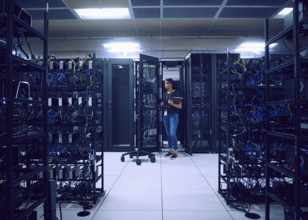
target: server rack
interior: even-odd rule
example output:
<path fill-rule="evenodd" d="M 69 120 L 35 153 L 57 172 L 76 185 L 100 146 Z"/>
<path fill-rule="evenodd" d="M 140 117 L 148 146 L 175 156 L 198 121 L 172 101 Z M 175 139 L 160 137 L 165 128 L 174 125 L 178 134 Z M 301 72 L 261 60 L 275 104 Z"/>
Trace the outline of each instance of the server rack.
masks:
<path fill-rule="evenodd" d="M 231 204 L 230 203 L 230 184 L 231 180 L 230 175 L 227 174 L 231 160 L 232 147 L 230 145 L 230 111 L 231 99 L 230 92 L 231 90 L 230 85 L 231 81 L 230 77 L 231 61 L 231 56 L 229 52 L 225 55 L 220 55 L 217 58 L 218 69 L 217 79 L 218 83 L 217 88 L 217 100 L 218 113 L 217 118 L 218 124 L 217 135 L 218 139 L 217 139 L 219 151 L 218 158 L 218 192 L 223 195 L 226 200 L 227 205 Z"/>
<path fill-rule="evenodd" d="M 265 195 L 266 207 L 266 220 L 270 219 L 270 203 L 273 201 L 279 204 L 284 208 L 285 214 L 285 219 L 303 219 L 307 218 L 307 213 L 303 209 L 307 203 L 307 164 L 308 160 L 307 155 L 307 129 L 303 126 L 307 121 L 307 79 L 308 77 L 306 69 L 308 65 L 308 59 L 299 55 L 303 48 L 300 44 L 302 38 L 307 35 L 307 2 L 303 1 L 293 0 L 293 24 L 269 40 L 269 20 L 265 19 L 266 65 L 266 104 L 267 108 L 266 147 L 266 191 Z M 273 60 L 273 56 L 270 53 L 270 45 L 280 40 L 284 42 L 289 39 L 292 43 L 293 47 L 290 59 L 278 60 Z M 273 90 L 273 86 L 279 86 L 283 88 L 281 92 Z"/>
<path fill-rule="evenodd" d="M 33 38 L 42 43 L 43 55 L 45 59 L 47 57 L 48 39 L 48 15 L 45 11 L 44 28 L 44 34 L 41 34 L 31 27 L 31 16 L 21 17 L 16 16 L 16 10 L 22 10 L 16 5 L 14 0 L 1 1 L 2 6 L 0 28 L 6 36 L 1 40 L 0 65 L 2 66 L 0 74 L 1 91 L 0 94 L 1 99 L 0 108 L 1 112 L 0 123 L 0 156 L 1 154 L 0 170 L 1 216 L 6 219 L 23 219 L 31 216 L 35 217 L 36 213 L 34 211 L 39 205 L 44 204 L 44 213 L 45 219 L 53 219 L 54 215 L 51 212 L 51 201 L 49 191 L 47 156 L 47 111 L 46 83 L 47 62 L 40 63 L 39 59 L 33 54 L 28 43 L 31 58 L 22 48 L 22 41 L 28 42 L 27 38 Z M 36 72 L 32 75 L 30 72 Z"/>
<path fill-rule="evenodd" d="M 212 59 L 211 54 L 188 54 L 185 59 L 185 95 L 184 100 L 186 104 L 184 109 L 186 118 L 185 125 L 186 130 L 185 143 L 186 152 L 190 154 L 193 153 L 216 152 L 217 150 L 212 142 L 212 129 L 211 125 L 212 111 L 212 90 Z"/>
<path fill-rule="evenodd" d="M 106 59 L 105 62 L 104 86 L 105 93 L 104 94 L 104 115 L 106 128 L 105 131 L 105 151 L 119 152 L 128 151 L 132 151 L 134 148 L 134 83 L 133 59 Z"/>
<path fill-rule="evenodd" d="M 251 203 L 264 202 L 264 190 L 265 186 L 264 177 L 264 161 L 265 157 L 264 138 L 264 126 L 265 108 L 264 104 L 265 92 L 265 88 L 264 84 L 265 80 L 264 61 L 261 59 L 234 59 L 235 55 L 228 54 L 226 55 L 219 55 L 218 69 L 220 69 L 218 76 L 218 122 L 219 164 L 219 191 L 226 200 L 227 204 L 238 208 L 244 204 L 249 206 Z M 241 208 L 241 210 L 246 212 L 246 217 L 253 217 L 256 215 Z"/>
<path fill-rule="evenodd" d="M 103 73 L 104 63 L 102 59 L 98 59 L 95 55 L 86 54 L 85 59 L 63 59 L 59 60 L 50 58 L 49 63 L 49 71 L 47 79 L 49 92 L 48 97 L 48 118 L 49 156 L 49 175 L 57 184 L 57 201 L 79 202 L 96 204 L 98 198 L 104 194 L 104 181 L 103 131 L 104 126 L 103 121 Z"/>

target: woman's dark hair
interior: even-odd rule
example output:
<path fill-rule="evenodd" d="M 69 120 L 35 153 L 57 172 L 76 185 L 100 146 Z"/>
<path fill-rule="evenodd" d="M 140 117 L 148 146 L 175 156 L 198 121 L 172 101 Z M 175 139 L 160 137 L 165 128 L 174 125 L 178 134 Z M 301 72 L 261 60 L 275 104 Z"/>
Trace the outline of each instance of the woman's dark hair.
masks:
<path fill-rule="evenodd" d="M 164 80 L 166 81 L 172 85 L 174 85 L 174 80 L 172 78 L 168 78 Z"/>

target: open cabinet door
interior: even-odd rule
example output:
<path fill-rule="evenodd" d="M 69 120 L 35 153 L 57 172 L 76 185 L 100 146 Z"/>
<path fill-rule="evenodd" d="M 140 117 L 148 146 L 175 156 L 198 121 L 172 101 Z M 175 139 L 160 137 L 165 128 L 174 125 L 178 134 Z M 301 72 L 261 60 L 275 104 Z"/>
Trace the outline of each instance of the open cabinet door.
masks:
<path fill-rule="evenodd" d="M 160 83 L 159 68 L 160 66 L 158 58 L 140 54 L 140 61 L 136 69 L 137 69 L 136 99 L 137 123 L 137 147 L 144 151 L 153 152 L 159 151 L 161 143 L 160 139 L 161 135 L 161 128 L 159 120 L 160 112 L 157 108 L 159 104 L 159 81 Z"/>
<path fill-rule="evenodd" d="M 184 100 L 184 117 L 185 119 L 184 124 L 185 132 L 184 144 L 185 152 L 189 154 L 190 155 L 192 155 L 192 133 L 191 129 L 192 117 L 192 112 L 190 106 L 192 105 L 191 98 L 191 59 L 189 55 L 188 55 L 185 60 L 185 68 L 184 75 L 183 79 L 185 80 L 184 85 L 185 85 Z"/>

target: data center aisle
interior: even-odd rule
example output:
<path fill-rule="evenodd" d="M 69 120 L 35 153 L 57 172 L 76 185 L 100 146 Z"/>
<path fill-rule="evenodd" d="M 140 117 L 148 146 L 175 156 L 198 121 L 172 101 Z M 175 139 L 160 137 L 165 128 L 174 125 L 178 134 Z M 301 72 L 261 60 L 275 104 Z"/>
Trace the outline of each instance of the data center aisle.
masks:
<path fill-rule="evenodd" d="M 218 186 L 218 154 L 195 154 L 191 157 L 185 153 L 179 153 L 179 157 L 174 161 L 164 157 L 164 153 L 156 153 L 156 163 L 152 163 L 145 157 L 141 158 L 142 162 L 141 166 L 137 166 L 133 159 L 126 158 L 124 163 L 120 162 L 121 153 L 111 153 L 107 152 L 104 156 L 105 160 L 105 186 L 106 194 L 96 206 L 90 210 L 91 215 L 83 218 L 77 216 L 77 212 L 82 210 L 79 205 L 65 204 L 62 205 L 62 215 L 64 220 L 84 219 L 87 220 L 198 220 L 229 220 L 233 219 L 238 220 L 247 219 L 242 212 L 237 211 L 227 206 L 224 200 L 217 192 Z M 272 206 L 273 211 L 271 216 L 273 220 L 279 220 L 284 219 L 283 210 L 278 206 Z M 261 219 L 265 219 L 265 205 L 252 205 L 252 211 L 260 215 Z M 59 208 L 56 215 L 59 219 Z"/>

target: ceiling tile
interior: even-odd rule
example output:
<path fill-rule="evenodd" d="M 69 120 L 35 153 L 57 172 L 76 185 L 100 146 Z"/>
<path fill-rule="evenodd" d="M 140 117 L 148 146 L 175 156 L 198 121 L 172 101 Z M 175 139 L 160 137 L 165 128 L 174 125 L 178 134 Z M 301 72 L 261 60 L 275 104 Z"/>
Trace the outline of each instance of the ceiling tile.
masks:
<path fill-rule="evenodd" d="M 214 29 L 251 29 L 263 27 L 264 23 L 264 21 L 260 19 L 226 19 L 216 19 L 212 27 Z"/>
<path fill-rule="evenodd" d="M 157 37 L 140 37 L 139 39 L 142 51 L 143 50 L 156 50 L 160 48 L 161 40 L 161 38 Z"/>
<path fill-rule="evenodd" d="M 69 37 L 89 37 L 90 35 L 89 33 L 82 24 L 82 22 L 78 20 L 64 20 L 60 21 L 54 20 L 53 21 L 49 21 L 49 37 L 64 37 L 62 38 Z M 43 23 L 44 22 L 40 23 L 41 27 L 42 30 L 43 26 Z"/>
<path fill-rule="evenodd" d="M 121 37 L 130 36 L 136 36 L 136 32 L 134 24 L 132 20 L 106 20 L 102 21 L 96 20 L 85 20 L 81 22 L 84 24 L 83 25 L 95 36 L 93 37 L 112 37 L 117 36 Z"/>
<path fill-rule="evenodd" d="M 86 53 L 90 52 L 91 53 L 96 53 L 98 58 L 100 58 L 104 56 L 102 55 L 98 55 L 102 50 L 103 52 L 103 47 L 101 43 L 99 41 L 95 40 L 88 40 L 90 39 L 82 40 L 78 39 L 74 40 L 70 39 L 71 40 L 50 40 L 49 43 L 49 55 L 55 55 L 57 59 L 66 58 L 70 58 L 70 59 L 79 57 L 81 58 L 85 57 Z"/>
<path fill-rule="evenodd" d="M 162 50 L 192 50 L 197 48 L 198 46 L 199 39 L 196 38 L 192 39 L 190 38 L 184 39 L 180 37 L 179 38 L 175 37 L 171 37 L 173 38 L 162 39 Z"/>
<path fill-rule="evenodd" d="M 62 0 L 51 0 L 53 1 L 47 0 L 15 0 L 15 1 L 20 7 L 25 8 L 46 8 L 47 2 L 49 5 L 49 7 L 65 7 L 65 4 L 63 4 Z"/>
<path fill-rule="evenodd" d="M 160 18 L 160 8 L 133 8 L 133 10 L 135 18 Z"/>
<path fill-rule="evenodd" d="M 70 10 L 66 9 L 56 9 L 54 10 L 49 10 L 48 14 L 49 20 L 68 20 L 70 19 L 75 20 L 76 18 L 71 12 Z M 44 14 L 45 10 L 27 10 L 31 16 L 33 20 L 43 20 L 44 18 Z"/>
<path fill-rule="evenodd" d="M 178 20 L 170 19 L 172 20 L 167 19 L 163 19 L 165 20 L 162 20 L 162 36 L 201 36 L 205 34 L 212 21 L 212 19 L 201 19 L 203 20 L 195 19 L 184 19 Z"/>
<path fill-rule="evenodd" d="M 219 19 L 215 21 L 215 22 L 208 33 L 209 36 L 235 36 L 256 37 L 264 37 L 264 20 L 258 19 Z M 283 24 L 283 20 L 281 19 L 270 19 L 269 22 L 269 27 L 270 35 L 272 36 L 276 34 L 282 30 Z"/>
<path fill-rule="evenodd" d="M 226 54 L 227 50 L 235 49 L 242 41 L 240 38 L 236 38 L 222 37 L 218 38 L 214 37 L 216 38 L 206 38 L 200 39 L 200 40 L 197 50 L 199 49 L 211 52 L 212 51 L 220 51 Z M 260 40 L 259 38 L 258 40 Z"/>
<path fill-rule="evenodd" d="M 230 5 L 245 6 L 277 6 L 281 6 L 288 2 L 290 0 L 248 0 L 228 0 L 226 5 Z"/>
<path fill-rule="evenodd" d="M 149 1 L 139 0 L 131 0 L 132 5 L 133 7 L 136 6 L 160 6 L 160 0 L 153 0 Z"/>
<path fill-rule="evenodd" d="M 257 36 L 263 36 L 263 29 L 252 29 L 248 30 L 243 28 L 241 29 L 212 29 L 206 34 L 209 36 L 213 36 L 236 37 L 240 37 Z"/>
<path fill-rule="evenodd" d="M 88 50 L 90 51 L 99 48 L 103 49 L 103 46 L 99 43 L 98 43 L 99 41 L 92 39 L 85 39 L 83 40 L 79 39 L 73 40 L 75 39 L 70 39 L 68 40 L 53 40 L 49 41 L 51 42 L 57 47 L 53 48 L 50 48 L 50 51 L 56 50 L 60 49 L 61 45 L 66 49 L 71 50 Z M 78 45 L 78 47 L 75 46 Z"/>
<path fill-rule="evenodd" d="M 157 19 L 153 20 L 145 19 L 137 19 L 136 22 L 137 29 L 140 36 L 159 36 L 160 34 L 160 20 Z"/>
<path fill-rule="evenodd" d="M 224 1 L 222 0 L 190 0 L 164 0 L 163 2 L 164 6 L 183 6 L 192 5 L 190 6 L 197 5 L 219 5 Z"/>
<path fill-rule="evenodd" d="M 93 8 L 112 7 L 129 7 L 128 0 L 62 0 L 65 1 L 68 6 L 72 8 Z"/>
<path fill-rule="evenodd" d="M 219 8 L 164 8 L 163 13 L 163 17 L 166 18 L 210 18 L 214 17 L 218 9 Z"/>
<path fill-rule="evenodd" d="M 219 17 L 222 18 L 268 18 L 277 12 L 278 8 L 224 8 L 220 14 Z"/>

